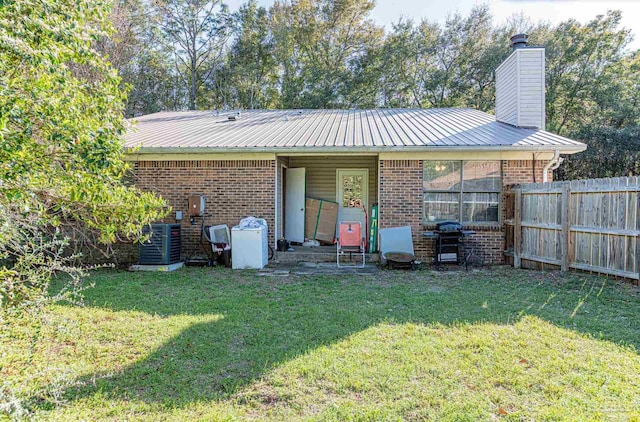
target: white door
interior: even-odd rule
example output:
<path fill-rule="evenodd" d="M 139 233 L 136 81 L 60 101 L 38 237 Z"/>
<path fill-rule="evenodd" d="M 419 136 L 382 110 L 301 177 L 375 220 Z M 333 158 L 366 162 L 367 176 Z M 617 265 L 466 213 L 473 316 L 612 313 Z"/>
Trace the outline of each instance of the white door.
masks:
<path fill-rule="evenodd" d="M 285 237 L 288 241 L 304 243 L 305 206 L 306 184 L 306 177 L 305 168 L 287 168 L 286 173 L 285 186 Z"/>
<path fill-rule="evenodd" d="M 368 213 L 368 182 L 369 174 L 368 169 L 337 169 L 337 201 L 339 205 L 338 219 L 338 223 L 336 227 L 336 235 L 338 234 L 339 228 L 340 221 L 361 221 L 362 232 L 365 237 L 368 230 L 364 209 L 366 208 Z"/>

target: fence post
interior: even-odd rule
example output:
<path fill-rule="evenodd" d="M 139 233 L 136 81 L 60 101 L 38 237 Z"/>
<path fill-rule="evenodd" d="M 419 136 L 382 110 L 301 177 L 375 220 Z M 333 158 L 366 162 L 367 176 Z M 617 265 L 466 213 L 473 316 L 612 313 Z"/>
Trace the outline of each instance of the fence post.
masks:
<path fill-rule="evenodd" d="M 635 185 L 639 188 L 636 192 L 636 205 L 635 220 L 634 224 L 632 228 L 637 230 L 640 226 L 640 178 L 634 176 Z M 636 236 L 635 243 L 636 241 L 636 271 L 638 274 L 638 279 L 634 281 L 637 286 L 640 286 L 640 236 Z"/>
<path fill-rule="evenodd" d="M 520 188 L 515 190 L 514 211 L 514 251 L 513 262 L 514 268 L 521 268 L 521 235 L 522 231 L 521 222 L 521 214 L 522 192 Z"/>
<path fill-rule="evenodd" d="M 562 185 L 561 208 L 561 223 L 562 227 L 561 234 L 561 271 L 566 273 L 569 269 L 569 239 L 570 235 L 569 212 L 570 198 L 571 192 L 569 183 L 565 183 Z"/>

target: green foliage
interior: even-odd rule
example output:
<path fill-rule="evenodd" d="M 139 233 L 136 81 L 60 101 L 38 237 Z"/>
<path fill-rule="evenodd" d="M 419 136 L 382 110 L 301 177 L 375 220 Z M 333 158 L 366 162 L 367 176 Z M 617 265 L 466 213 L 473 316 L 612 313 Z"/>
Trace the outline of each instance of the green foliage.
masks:
<path fill-rule="evenodd" d="M 278 97 L 277 84 L 277 64 L 275 54 L 275 42 L 270 30 L 270 24 L 268 12 L 265 8 L 257 6 L 256 0 L 251 0 L 240 8 L 233 16 L 235 39 L 227 55 L 226 62 L 218 71 L 214 79 L 216 86 L 213 90 L 212 106 L 220 108 L 225 107 L 256 109 L 274 108 Z"/>
<path fill-rule="evenodd" d="M 587 143 L 588 147 L 586 151 L 580 154 L 566 158 L 558 170 L 556 175 L 562 180 L 568 180 L 586 178 L 601 178 L 640 175 L 640 126 L 631 126 L 623 128 L 618 128 L 606 126 L 586 126 L 571 134 L 575 139 L 580 139 Z"/>
<path fill-rule="evenodd" d="M 358 81 L 363 61 L 370 52 L 381 44 L 383 31 L 367 18 L 375 3 L 368 0 L 305 0 L 297 2 L 276 2 L 270 10 L 273 39 L 275 43 L 274 57 L 279 68 L 281 92 L 279 108 L 325 108 L 348 107 L 360 104 L 362 78 Z"/>
<path fill-rule="evenodd" d="M 348 107 L 358 105 L 352 99 L 352 80 L 360 59 L 382 42 L 383 30 L 366 17 L 374 7 L 374 2 L 370 0 L 301 0 L 290 8 L 293 24 L 291 29 L 293 40 L 300 52 L 300 76 L 304 88 L 300 94 L 306 108 L 325 108 Z"/>
<path fill-rule="evenodd" d="M 11 204 L 0 204 L 0 239 L 3 243 L 0 247 L 0 282 L 0 321 L 4 311 L 14 311 L 26 307 L 37 308 L 48 299 L 77 301 L 81 290 L 80 279 L 87 274 L 84 269 L 73 265 L 77 256 L 67 254 L 69 241 L 58 232 L 49 233 L 42 220 L 36 215 L 22 212 Z M 59 273 L 65 273 L 68 277 L 65 287 L 53 297 L 48 297 L 49 280 Z"/>
<path fill-rule="evenodd" d="M 66 233 L 71 230 L 77 235 L 92 233 L 102 243 L 113 243 L 119 235 L 134 239 L 141 236 L 141 226 L 164 216 L 166 204 L 154 195 L 123 185 L 122 180 L 127 171 L 121 137 L 127 127 L 122 115 L 125 96 L 116 73 L 96 51 L 94 45 L 107 34 L 106 18 L 109 10 L 107 2 L 83 0 L 22 0 L 6 3 L 0 10 L 0 207 L 3 211 L 0 223 L 6 227 L 0 233 L 0 270 L 9 275 L 3 278 L 2 305 L 15 304 L 24 295 L 12 296 L 8 292 L 16 278 L 34 291 L 45 292 L 51 273 L 59 270 L 77 274 L 63 259 L 60 247 L 64 246 Z"/>
<path fill-rule="evenodd" d="M 167 48 L 171 49 L 175 60 L 177 75 L 183 83 L 188 96 L 188 107 L 193 110 L 202 102 L 201 93 L 204 86 L 210 79 L 224 58 L 224 49 L 230 33 L 230 22 L 227 7 L 219 0 L 155 0 L 153 4 L 163 36 L 161 40 Z"/>
<path fill-rule="evenodd" d="M 546 98 L 547 102 L 547 128 L 556 133 L 565 134 L 574 129 L 599 120 L 600 108 L 607 96 L 603 90 L 612 88 L 611 81 L 612 72 L 621 75 L 617 64 L 625 57 L 623 48 L 629 43 L 630 31 L 619 28 L 621 17 L 620 12 L 610 12 L 605 16 L 599 16 L 584 26 L 574 20 L 569 20 L 538 35 L 538 39 L 546 46 L 547 84 Z"/>
<path fill-rule="evenodd" d="M 175 109 L 184 105 L 185 88 L 180 89 L 179 78 L 174 72 L 173 53 L 160 42 L 161 30 L 149 4 L 143 0 L 113 0 L 109 20 L 113 28 L 113 32 L 100 38 L 95 47 L 100 54 L 106 56 L 112 67 L 116 69 L 121 80 L 121 86 L 125 89 L 129 89 L 125 112 L 128 117 L 162 111 L 166 109 Z"/>
<path fill-rule="evenodd" d="M 380 75 L 384 89 L 383 106 L 428 108 L 433 107 L 473 107 L 483 110 L 491 110 L 493 106 L 493 71 L 505 56 L 504 46 L 508 37 L 492 26 L 491 15 L 487 6 L 478 6 L 473 8 L 467 17 L 457 13 L 449 17 L 443 26 L 424 20 L 415 25 L 412 21 L 399 22 L 388 36 L 381 50 Z"/>

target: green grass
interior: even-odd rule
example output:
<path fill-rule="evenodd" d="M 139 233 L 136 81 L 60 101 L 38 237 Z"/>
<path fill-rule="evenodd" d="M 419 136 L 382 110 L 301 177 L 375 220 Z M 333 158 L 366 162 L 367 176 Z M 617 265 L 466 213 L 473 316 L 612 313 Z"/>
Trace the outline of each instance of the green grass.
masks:
<path fill-rule="evenodd" d="M 613 280 L 581 274 L 566 275 L 503 268 L 470 273 L 384 272 L 374 276 L 326 277 L 260 277 L 250 272 L 187 268 L 174 273 L 160 274 L 103 271 L 90 277 L 96 286 L 86 292 L 85 306 L 52 305 L 39 325 L 23 320 L 2 328 L 0 348 L 0 371 L 5 397 L 10 389 L 34 418 L 56 420 L 167 420 L 300 419 L 323 420 L 536 420 L 637 419 L 640 414 L 640 296 L 637 288 Z"/>

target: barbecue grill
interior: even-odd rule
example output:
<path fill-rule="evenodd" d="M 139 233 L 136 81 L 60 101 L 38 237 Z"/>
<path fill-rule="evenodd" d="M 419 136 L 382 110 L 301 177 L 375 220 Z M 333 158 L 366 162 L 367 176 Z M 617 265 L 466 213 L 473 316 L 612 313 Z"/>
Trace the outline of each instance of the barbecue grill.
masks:
<path fill-rule="evenodd" d="M 459 264 L 466 263 L 465 258 L 464 243 L 465 237 L 475 234 L 475 232 L 470 230 L 463 230 L 462 226 L 459 222 L 451 221 L 445 221 L 437 224 L 434 232 L 424 232 L 425 237 L 436 237 L 436 247 L 434 263 L 438 266 L 451 263 Z"/>

